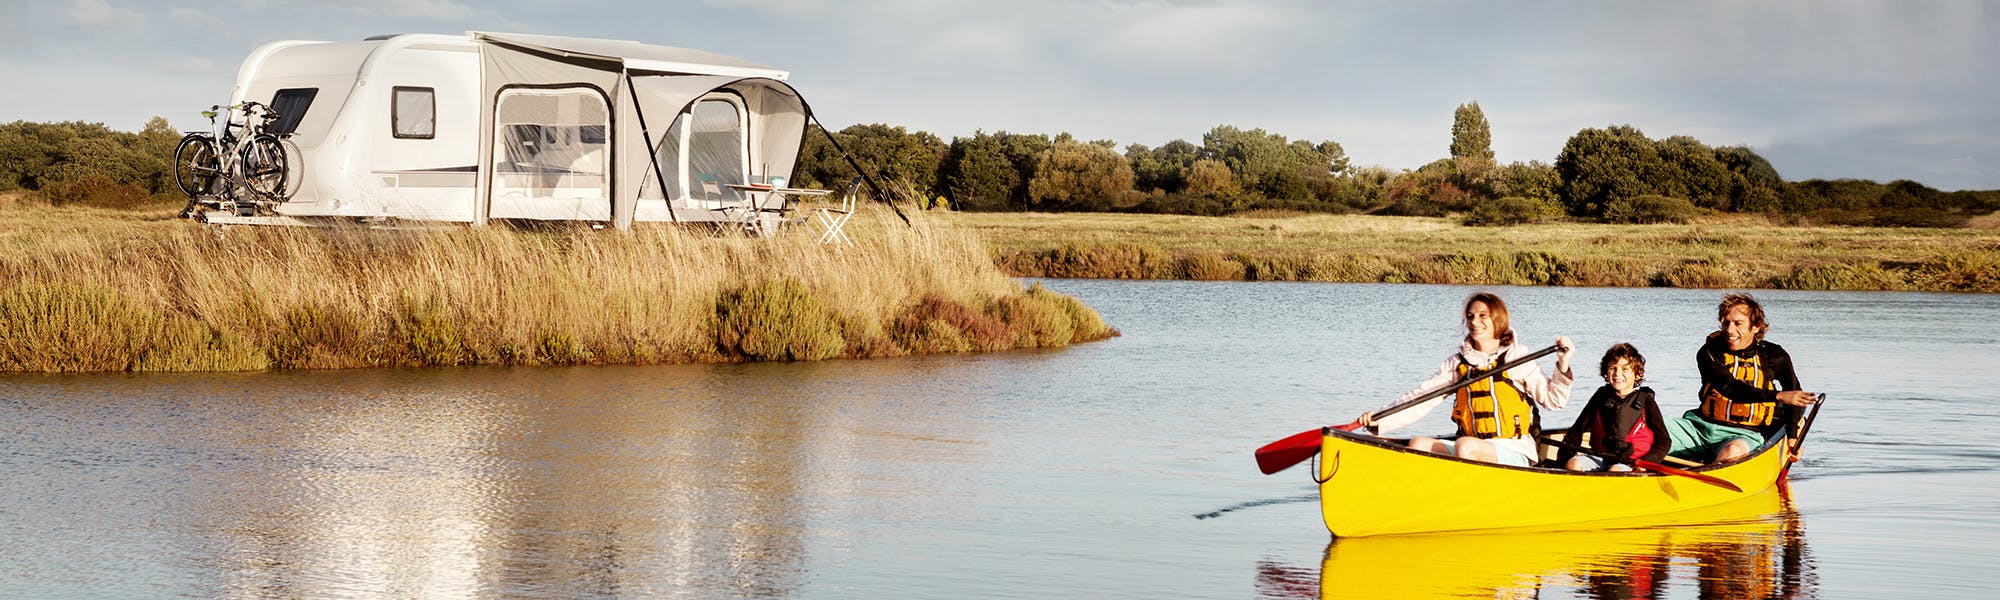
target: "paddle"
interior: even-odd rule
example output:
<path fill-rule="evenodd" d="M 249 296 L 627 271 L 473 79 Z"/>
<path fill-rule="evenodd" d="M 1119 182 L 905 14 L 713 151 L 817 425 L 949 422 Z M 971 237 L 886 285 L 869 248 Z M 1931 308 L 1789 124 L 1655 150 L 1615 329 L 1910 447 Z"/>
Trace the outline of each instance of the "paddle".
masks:
<path fill-rule="evenodd" d="M 1736 492 L 1743 492 L 1740 487 L 1726 480 L 1712 476 L 1668 466 L 1637 458 L 1613 457 L 1588 448 L 1553 439 L 1542 439 L 1541 443 L 1581 453 L 1599 457 L 1613 462 L 1630 464 L 1640 469 L 1671 475 L 1689 478 Z"/>
<path fill-rule="evenodd" d="M 1319 451 L 1325 428 L 1305 431 L 1268 444 L 1258 449 L 1255 454 L 1260 470 L 1267 475 L 1286 469 L 1310 458 Z M 1479 380 L 1529 362 L 1557 351 L 1558 347 L 1553 345 L 1524 356 L 1504 362 L 1491 369 L 1469 373 L 1458 381 L 1424 393 L 1414 398 L 1377 411 L 1374 417 L 1378 419 L 1394 414 L 1442 395 L 1454 392 Z M 1363 426 L 1358 420 L 1347 424 L 1330 427 L 1343 431 L 1355 431 Z"/>
<path fill-rule="evenodd" d="M 1791 456 L 1786 465 L 1781 471 L 1779 478 L 1781 482 L 1788 477 L 1790 467 L 1798 460 L 1800 451 L 1811 426 L 1826 398 L 1826 394 L 1822 393 L 1817 396 L 1812 408 L 1796 429 L 1796 434 L 1790 444 Z"/>

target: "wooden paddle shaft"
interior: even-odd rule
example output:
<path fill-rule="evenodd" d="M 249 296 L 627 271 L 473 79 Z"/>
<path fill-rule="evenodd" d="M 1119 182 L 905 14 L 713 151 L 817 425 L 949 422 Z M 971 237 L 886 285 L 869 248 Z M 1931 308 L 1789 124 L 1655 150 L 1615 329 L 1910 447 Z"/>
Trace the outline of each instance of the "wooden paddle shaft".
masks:
<path fill-rule="evenodd" d="M 1389 416 L 1443 395 L 1455 392 L 1476 382 L 1558 351 L 1560 347 L 1552 345 L 1524 356 L 1507 361 L 1489 369 L 1470 373 L 1456 382 L 1422 394 L 1410 400 L 1399 403 L 1383 409 L 1374 415 L 1375 420 Z"/>

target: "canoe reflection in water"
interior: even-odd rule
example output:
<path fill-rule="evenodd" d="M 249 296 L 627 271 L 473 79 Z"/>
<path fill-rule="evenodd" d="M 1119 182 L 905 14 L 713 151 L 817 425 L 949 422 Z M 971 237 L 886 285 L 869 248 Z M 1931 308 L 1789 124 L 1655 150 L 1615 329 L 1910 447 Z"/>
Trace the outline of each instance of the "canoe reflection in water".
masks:
<path fill-rule="evenodd" d="M 1580 524 L 1588 529 L 1564 531 L 1540 530 L 1338 538 L 1329 543 L 1316 585 L 1310 570 L 1268 562 L 1259 565 L 1258 594 L 1267 598 L 1388 598 L 1453 597 L 1647 599 L 1687 596 L 1685 590 L 1695 589 L 1703 599 L 1768 598 L 1816 598 L 1817 586 L 1801 523 L 1782 485 L 1742 500 L 1646 520 Z"/>

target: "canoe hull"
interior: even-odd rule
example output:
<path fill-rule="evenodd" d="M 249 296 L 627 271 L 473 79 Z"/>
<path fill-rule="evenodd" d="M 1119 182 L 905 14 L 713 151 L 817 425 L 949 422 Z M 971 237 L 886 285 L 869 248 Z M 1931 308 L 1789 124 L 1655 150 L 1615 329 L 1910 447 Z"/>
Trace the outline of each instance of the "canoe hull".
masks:
<path fill-rule="evenodd" d="M 1555 527 L 1649 517 L 1711 506 L 1750 497 L 1775 485 L 1789 459 L 1789 447 L 1779 435 L 1742 461 L 1697 471 L 1732 482 L 1744 491 L 1736 492 L 1689 478 L 1647 472 L 1587 473 L 1496 465 L 1417 451 L 1387 440 L 1330 429 L 1324 433 L 1318 467 L 1322 513 L 1329 531 L 1338 538 L 1467 530 Z"/>

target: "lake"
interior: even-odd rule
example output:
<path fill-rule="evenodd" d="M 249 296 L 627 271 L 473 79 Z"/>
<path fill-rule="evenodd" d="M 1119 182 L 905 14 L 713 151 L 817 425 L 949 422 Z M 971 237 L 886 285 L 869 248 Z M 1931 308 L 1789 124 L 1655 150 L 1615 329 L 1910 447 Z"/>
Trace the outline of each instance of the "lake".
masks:
<path fill-rule="evenodd" d="M 1067 349 L 791 364 L 376 370 L 223 374 L 0 375 L 0 597 L 1050 598 L 1607 597 L 1985 598 L 2000 545 L 2000 297 L 1978 295 L 1761 291 L 1775 341 L 1791 351 L 1806 389 L 1829 394 L 1788 489 L 1725 505 L 1738 514 L 1637 530 L 1330 539 L 1306 468 L 1259 475 L 1252 450 L 1297 431 L 1345 422 L 1417 385 L 1454 347 L 1467 286 L 1055 280 L 1042 283 L 1095 306 L 1123 336 Z M 1647 380 L 1670 415 L 1695 405 L 1694 351 L 1715 323 L 1716 290 L 1498 287 L 1525 342 L 1539 348 L 1561 333 L 1578 341 L 1576 399 L 1545 419 L 1566 426 L 1597 384 L 1596 359 L 1612 342 L 1632 342 L 1648 357 Z M 1448 433 L 1441 409 L 1403 433 Z"/>

